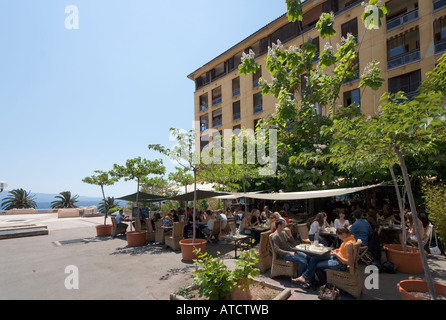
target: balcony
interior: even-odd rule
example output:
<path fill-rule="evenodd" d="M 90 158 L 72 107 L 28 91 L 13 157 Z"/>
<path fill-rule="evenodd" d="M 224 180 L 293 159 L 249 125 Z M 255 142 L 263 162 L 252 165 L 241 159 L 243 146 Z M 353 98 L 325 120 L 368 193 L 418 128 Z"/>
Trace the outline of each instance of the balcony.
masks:
<path fill-rule="evenodd" d="M 208 129 L 208 127 L 209 129 L 208 124 L 206 124 L 202 123 L 200 126 L 200 132 L 202 132 Z"/>
<path fill-rule="evenodd" d="M 440 8 L 446 7 L 446 0 L 434 0 L 433 3 L 433 8 L 434 12 L 436 10 L 442 9 Z"/>
<path fill-rule="evenodd" d="M 214 106 L 220 104 L 222 101 L 222 97 L 218 97 L 212 100 L 212 106 Z"/>
<path fill-rule="evenodd" d="M 241 118 L 241 114 L 239 113 L 237 113 L 233 115 L 233 121 L 239 120 Z"/>
<path fill-rule="evenodd" d="M 419 17 L 419 15 L 418 8 L 415 9 L 399 16 L 387 22 L 386 28 L 388 32 L 389 31 L 403 25 L 415 20 Z"/>
<path fill-rule="evenodd" d="M 236 89 L 234 89 L 232 93 L 232 97 L 236 97 L 240 95 L 240 88 Z"/>
<path fill-rule="evenodd" d="M 207 109 L 208 108 L 208 104 L 204 104 L 206 105 L 200 105 L 199 110 L 199 111 L 203 111 Z"/>
<path fill-rule="evenodd" d="M 222 125 L 222 119 L 215 119 L 214 121 L 213 119 L 212 126 L 215 127 Z"/>
<path fill-rule="evenodd" d="M 387 69 L 389 70 L 395 68 L 420 60 L 420 51 L 419 49 L 415 51 L 413 51 L 408 53 L 392 59 L 388 60 L 388 64 Z"/>
<path fill-rule="evenodd" d="M 258 113 L 263 111 L 263 105 L 262 104 L 254 106 L 254 114 Z"/>
<path fill-rule="evenodd" d="M 444 42 L 441 42 L 437 44 L 435 44 L 435 54 L 436 54 L 446 51 L 446 41 L 442 41 Z"/>

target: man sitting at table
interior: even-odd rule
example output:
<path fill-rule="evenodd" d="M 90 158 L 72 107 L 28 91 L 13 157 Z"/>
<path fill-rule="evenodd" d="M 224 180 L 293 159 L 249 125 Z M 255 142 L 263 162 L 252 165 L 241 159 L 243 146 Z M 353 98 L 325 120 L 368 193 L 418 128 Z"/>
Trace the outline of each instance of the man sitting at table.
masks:
<path fill-rule="evenodd" d="M 354 236 L 356 240 L 361 239 L 362 243 L 362 246 L 368 246 L 368 241 L 372 230 L 371 226 L 367 220 L 363 218 L 363 213 L 359 210 L 354 212 L 354 216 L 356 220 L 351 226 L 350 229 L 351 234 L 354 235 Z"/>
<path fill-rule="evenodd" d="M 307 268 L 307 264 L 310 258 L 306 254 L 299 252 L 293 248 L 294 244 L 294 240 L 285 230 L 285 222 L 279 219 L 275 221 L 276 229 L 272 236 L 272 240 L 274 247 L 275 252 L 285 260 L 293 262 L 298 264 L 298 275 L 299 277 L 306 268 Z"/>
<path fill-rule="evenodd" d="M 123 215 L 123 210 L 122 208 L 116 216 L 115 215 L 115 220 L 118 228 L 125 228 L 125 231 L 128 227 L 128 224 L 121 222 L 127 220 L 124 214 Z"/>

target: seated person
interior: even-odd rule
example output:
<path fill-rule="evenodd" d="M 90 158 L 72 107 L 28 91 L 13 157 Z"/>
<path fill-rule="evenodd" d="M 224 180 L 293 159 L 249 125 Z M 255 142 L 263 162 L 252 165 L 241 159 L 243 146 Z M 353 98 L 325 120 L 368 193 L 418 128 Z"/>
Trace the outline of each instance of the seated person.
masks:
<path fill-rule="evenodd" d="M 276 227 L 276 231 L 272 234 L 272 241 L 274 245 L 274 249 L 277 255 L 281 256 L 283 260 L 291 261 L 298 264 L 298 276 L 301 276 L 303 272 L 307 267 L 307 264 L 310 259 L 306 254 L 299 252 L 293 248 L 294 244 L 294 239 L 288 235 L 288 234 L 285 230 L 285 222 L 282 220 L 277 220 L 275 223 Z"/>
<path fill-rule="evenodd" d="M 350 220 L 345 219 L 345 215 L 344 211 L 339 211 L 338 213 L 338 217 L 335 219 L 334 224 L 334 228 L 336 228 L 336 229 L 341 226 L 348 228 L 350 224 L 349 221 Z"/>
<path fill-rule="evenodd" d="M 172 226 L 173 224 L 173 222 L 170 216 L 166 214 L 167 215 L 164 215 L 162 222 L 163 222 L 163 226 Z"/>
<path fill-rule="evenodd" d="M 217 211 L 217 215 L 216 219 L 222 221 L 221 224 L 221 230 L 224 230 L 227 224 L 228 218 L 227 220 L 227 216 L 223 213 L 221 209 L 218 209 Z"/>
<path fill-rule="evenodd" d="M 175 209 L 171 209 L 170 212 L 173 222 L 179 222 L 179 217 Z"/>
<path fill-rule="evenodd" d="M 306 269 L 301 276 L 294 280 L 294 282 L 303 284 L 304 287 L 309 288 L 307 282 L 312 282 L 315 274 L 317 275 L 320 285 L 326 285 L 326 269 L 339 270 L 346 270 L 347 266 L 354 264 L 353 250 L 353 246 L 356 242 L 354 237 L 346 227 L 338 227 L 336 231 L 338 236 L 342 241 L 341 246 L 337 249 L 331 251 L 330 256 L 313 256 L 310 260 Z"/>
<path fill-rule="evenodd" d="M 211 212 L 211 213 L 207 218 L 207 223 L 205 227 L 201 229 L 201 233 L 206 234 L 210 234 L 212 232 L 215 220 L 216 220 L 216 216 L 215 214 Z"/>
<path fill-rule="evenodd" d="M 285 225 L 285 229 L 284 229 L 291 238 L 292 236 L 291 230 L 287 227 L 288 223 L 287 222 L 278 212 L 274 212 L 274 213 L 270 215 L 270 228 L 271 232 L 275 232 L 276 230 L 275 223 L 280 220 L 283 221 L 284 221 Z"/>
<path fill-rule="evenodd" d="M 327 214 L 324 212 L 319 212 L 315 217 L 314 221 L 311 223 L 309 231 L 309 241 L 313 241 L 317 240 L 325 246 L 329 246 L 330 242 L 327 238 L 321 236 L 320 234 L 320 230 L 324 228 L 329 227 L 328 223 L 326 222 L 327 218 Z M 316 240 L 316 235 L 318 235 L 318 237 Z"/>
<path fill-rule="evenodd" d="M 356 220 L 351 226 L 350 229 L 351 234 L 355 237 L 356 240 L 361 239 L 362 243 L 362 246 L 368 246 L 368 240 L 372 230 L 371 226 L 367 220 L 363 218 L 363 213 L 359 210 L 354 213 L 354 216 Z"/>
<path fill-rule="evenodd" d="M 240 234 L 246 235 L 250 235 L 251 233 L 251 229 L 250 231 L 249 227 L 252 226 L 251 220 L 252 216 L 251 212 L 247 211 L 244 216 L 240 225 Z"/>
<path fill-rule="evenodd" d="M 414 220 L 412 212 L 408 212 L 407 215 L 408 220 L 409 224 L 409 231 L 407 235 L 407 240 L 416 241 L 418 241 L 417 238 L 416 232 L 415 231 Z M 420 227 L 421 231 L 421 236 L 423 240 L 424 237 L 424 229 L 422 221 L 418 218 L 418 223 Z"/>
<path fill-rule="evenodd" d="M 254 209 L 252 213 L 251 221 L 250 219 L 252 225 L 257 226 L 257 225 L 261 225 L 263 222 L 260 216 L 260 210 L 256 209 Z"/>
<path fill-rule="evenodd" d="M 122 208 L 114 218 L 116 222 L 117 226 L 117 227 L 121 227 L 125 228 L 125 231 L 128 227 L 128 224 L 122 222 L 128 220 L 126 216 L 122 213 L 124 212 Z"/>

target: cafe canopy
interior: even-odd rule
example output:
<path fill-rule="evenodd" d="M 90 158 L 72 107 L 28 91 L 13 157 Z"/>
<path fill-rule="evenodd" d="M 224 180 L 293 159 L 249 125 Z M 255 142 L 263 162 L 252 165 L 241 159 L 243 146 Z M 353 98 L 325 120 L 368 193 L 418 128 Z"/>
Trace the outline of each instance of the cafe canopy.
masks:
<path fill-rule="evenodd" d="M 292 200 L 309 199 L 339 196 L 357 192 L 381 186 L 384 184 L 382 183 L 378 184 L 359 187 L 345 188 L 332 189 L 320 190 L 308 191 L 290 192 L 268 193 L 232 193 L 229 195 L 218 196 L 214 198 L 223 199 L 249 198 L 265 200 Z"/>
<path fill-rule="evenodd" d="M 139 192 L 138 198 L 138 202 L 152 202 L 161 201 L 165 199 L 165 198 L 166 197 L 157 195 L 145 193 L 143 192 Z M 117 200 L 122 200 L 132 202 L 136 202 L 137 193 L 133 193 L 133 194 L 128 195 L 117 198 Z"/>

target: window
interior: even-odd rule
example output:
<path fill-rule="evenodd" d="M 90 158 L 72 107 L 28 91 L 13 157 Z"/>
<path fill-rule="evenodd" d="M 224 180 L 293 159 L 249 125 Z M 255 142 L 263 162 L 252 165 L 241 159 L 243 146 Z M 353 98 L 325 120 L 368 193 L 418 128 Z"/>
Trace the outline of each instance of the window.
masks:
<path fill-rule="evenodd" d="M 416 30 L 403 34 L 395 38 L 388 40 L 387 43 L 388 69 L 394 68 L 403 65 L 416 61 L 420 59 L 419 42 L 419 31 L 417 28 Z"/>
<path fill-rule="evenodd" d="M 204 131 L 208 129 L 209 127 L 209 125 L 208 114 L 200 116 L 200 131 Z"/>
<path fill-rule="evenodd" d="M 280 40 L 280 42 L 284 43 L 294 38 L 298 35 L 299 32 L 298 21 L 294 22 L 292 22 L 288 23 L 284 26 L 277 30 L 270 36 L 271 40 L 271 43 L 277 43 L 277 40 Z"/>
<path fill-rule="evenodd" d="M 240 109 L 240 101 L 235 101 L 237 102 L 234 102 L 232 107 L 233 109 L 233 120 L 239 120 L 241 116 Z"/>
<path fill-rule="evenodd" d="M 254 94 L 253 97 L 254 113 L 262 112 L 263 110 L 263 97 L 261 92 Z"/>
<path fill-rule="evenodd" d="M 262 74 L 261 66 L 253 75 L 253 88 L 257 88 L 259 85 L 259 79 L 261 78 Z"/>
<path fill-rule="evenodd" d="M 435 53 L 440 53 L 438 52 L 446 51 L 446 19 L 442 19 L 434 21 L 434 37 L 435 49 Z"/>
<path fill-rule="evenodd" d="M 206 85 L 210 83 L 210 72 L 207 72 L 203 74 L 196 79 L 196 90 L 197 90 Z"/>
<path fill-rule="evenodd" d="M 220 126 L 222 123 L 222 108 L 215 110 L 212 113 L 212 126 L 215 127 Z"/>
<path fill-rule="evenodd" d="M 241 63 L 242 52 L 241 52 L 231 57 L 228 61 L 227 59 L 228 72 L 230 72 L 236 69 Z"/>
<path fill-rule="evenodd" d="M 212 90 L 212 106 L 214 106 L 222 102 L 222 91 L 221 86 L 218 87 Z"/>
<path fill-rule="evenodd" d="M 240 95 L 240 77 L 237 77 L 232 80 L 232 96 L 235 97 L 239 95 Z"/>
<path fill-rule="evenodd" d="M 202 151 L 204 147 L 206 147 L 209 143 L 209 136 L 207 135 L 202 135 L 200 138 L 200 151 Z"/>
<path fill-rule="evenodd" d="M 394 93 L 401 91 L 405 92 L 408 98 L 412 97 L 416 92 L 421 82 L 421 72 L 422 71 L 418 70 L 413 72 L 389 79 L 388 82 L 389 88 L 389 92 Z"/>
<path fill-rule="evenodd" d="M 358 104 L 356 105 L 360 106 L 360 91 L 359 89 L 355 89 L 350 91 L 344 92 L 343 99 L 344 97 L 344 107 L 347 107 L 353 104 Z"/>
<path fill-rule="evenodd" d="M 199 110 L 202 111 L 207 109 L 208 107 L 208 93 L 205 93 L 199 97 Z"/>
<path fill-rule="evenodd" d="M 347 35 L 348 33 L 352 34 L 355 38 L 356 39 L 356 43 L 358 43 L 358 29 L 357 18 L 355 18 L 346 23 L 342 24 L 341 29 L 342 37 L 347 38 Z"/>
<path fill-rule="evenodd" d="M 222 62 L 213 69 L 211 71 L 211 81 L 213 81 L 226 74 L 226 63 L 224 62 Z"/>
<path fill-rule="evenodd" d="M 240 125 L 233 126 L 233 133 L 234 135 L 238 135 L 240 133 L 241 129 L 241 125 L 239 124 Z"/>

